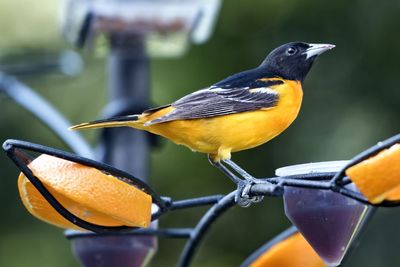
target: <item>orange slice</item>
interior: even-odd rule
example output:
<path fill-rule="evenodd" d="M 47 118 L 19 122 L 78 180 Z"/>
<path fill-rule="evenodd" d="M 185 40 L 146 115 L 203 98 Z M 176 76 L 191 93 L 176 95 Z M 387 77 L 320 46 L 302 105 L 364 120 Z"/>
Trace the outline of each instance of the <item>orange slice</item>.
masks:
<path fill-rule="evenodd" d="M 94 168 L 48 155 L 41 155 L 30 163 L 28 166 L 44 185 L 63 206 L 76 216 L 89 222 L 105 226 L 118 226 L 125 225 L 129 226 L 148 227 L 151 219 L 151 210 L 152 200 L 151 196 L 136 188 L 110 175 L 104 173 Z M 54 209 L 42 196 L 28 179 L 21 173 L 18 180 L 18 186 L 21 198 L 24 205 L 31 214 L 44 221 L 62 228 L 81 229 L 59 215 Z"/>
<path fill-rule="evenodd" d="M 390 201 L 400 201 L 400 144 L 396 144 L 382 151 L 376 155 L 357 164 L 351 167 L 346 171 L 346 175 L 352 180 L 363 195 L 372 203 L 376 204 L 385 200 Z"/>
<path fill-rule="evenodd" d="M 273 246 L 265 252 L 251 264 L 250 263 L 249 267 L 316 267 L 325 267 L 327 266 L 324 262 L 313 249 L 300 233 L 295 233 L 295 234 L 280 242 Z"/>

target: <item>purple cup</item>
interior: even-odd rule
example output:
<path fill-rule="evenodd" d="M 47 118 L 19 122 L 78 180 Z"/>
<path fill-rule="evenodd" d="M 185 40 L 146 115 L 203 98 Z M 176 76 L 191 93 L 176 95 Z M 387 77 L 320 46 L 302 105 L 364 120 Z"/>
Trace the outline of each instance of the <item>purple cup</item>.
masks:
<path fill-rule="evenodd" d="M 361 228 L 366 218 L 369 210 L 369 206 L 335 192 L 328 190 L 323 190 L 293 187 L 285 187 L 284 194 L 284 203 L 285 213 L 288 218 L 298 229 L 322 259 L 330 266 L 338 266 L 341 262 L 352 242 Z M 337 161 L 335 162 L 326 162 L 296 165 L 279 169 L 275 172 L 280 176 L 296 175 L 312 173 L 331 172 L 339 171 L 348 161 Z M 350 184 L 351 187 L 355 188 L 354 184 Z"/>
<path fill-rule="evenodd" d="M 145 236 L 135 235 L 134 233 L 112 234 L 97 234 L 86 232 L 82 232 L 71 230 L 67 230 L 66 235 L 71 241 L 72 251 L 75 257 L 83 267 L 108 267 L 112 266 L 125 267 L 142 267 L 147 266 L 157 249 L 157 238 L 153 236 Z M 151 226 L 152 228 L 156 228 L 156 224 L 154 221 Z"/>

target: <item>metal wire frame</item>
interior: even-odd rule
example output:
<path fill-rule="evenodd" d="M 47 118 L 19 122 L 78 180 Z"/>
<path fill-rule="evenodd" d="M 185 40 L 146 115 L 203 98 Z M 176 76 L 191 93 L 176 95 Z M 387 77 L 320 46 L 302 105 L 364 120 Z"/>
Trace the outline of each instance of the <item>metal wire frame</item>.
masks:
<path fill-rule="evenodd" d="M 125 233 L 143 235 L 154 235 L 167 237 L 188 238 L 177 265 L 179 267 L 185 267 L 189 266 L 202 239 L 211 226 L 222 214 L 235 205 L 235 199 L 236 190 L 224 196 L 218 195 L 175 201 L 165 197 L 161 197 L 149 186 L 142 180 L 109 165 L 95 161 L 63 151 L 28 142 L 17 140 L 7 140 L 3 145 L 3 149 L 49 203 L 65 218 L 78 226 L 94 232 L 105 234 L 120 234 Z M 108 173 L 126 182 L 139 188 L 152 196 L 154 202 L 158 207 L 158 211 L 152 214 L 152 221 L 169 211 L 208 205 L 213 205 L 203 216 L 195 228 L 153 229 L 136 229 L 132 227 L 124 226 L 109 227 L 93 224 L 76 217 L 58 202 L 26 165 L 29 163 L 28 156 L 22 150 L 46 154 L 92 167 Z M 400 142 L 400 135 L 396 135 L 370 148 L 356 156 L 341 170 L 336 173 L 316 173 L 259 179 L 262 182 L 252 185 L 249 196 L 283 196 L 285 186 L 300 187 L 313 189 L 330 190 L 369 205 L 380 206 L 398 206 L 400 202 L 385 202 L 378 204 L 372 204 L 358 192 L 350 189 L 347 185 L 351 182 L 345 174 L 346 169 L 374 155 L 380 151 Z"/>
<path fill-rule="evenodd" d="M 250 190 L 250 197 L 255 196 L 278 196 L 283 195 L 285 186 L 299 187 L 324 190 L 330 190 L 341 194 L 345 196 L 356 200 L 367 205 L 391 207 L 400 205 L 399 201 L 385 202 L 377 204 L 372 204 L 360 193 L 349 188 L 347 185 L 351 183 L 350 179 L 345 174 L 346 170 L 350 167 L 366 159 L 395 144 L 400 142 L 400 134 L 381 142 L 376 145 L 362 152 L 349 161 L 350 162 L 337 173 L 312 173 L 301 175 L 295 175 L 282 177 L 264 178 L 261 183 L 254 184 Z M 234 198 L 236 191 L 227 195 L 212 207 L 203 217 L 195 228 L 182 253 L 177 267 L 188 267 L 194 256 L 196 250 L 205 234 L 212 224 L 218 218 L 227 210 L 234 205 Z"/>
<path fill-rule="evenodd" d="M 368 205 L 384 207 L 400 206 L 400 201 L 384 201 L 377 204 L 369 202 L 369 200 L 359 192 L 345 186 L 353 182 L 346 176 L 346 170 L 351 167 L 375 155 L 383 150 L 388 148 L 400 142 L 400 133 L 383 141 L 381 141 L 352 158 L 342 169 L 335 173 L 314 173 L 302 175 L 295 175 L 283 177 L 264 178 L 262 180 L 277 186 L 274 190 L 283 193 L 284 186 L 302 187 L 309 188 L 327 190 L 331 190 Z M 251 195 L 262 195 L 271 191 L 271 186 L 267 183 L 254 184 L 250 191 Z"/>
<path fill-rule="evenodd" d="M 250 197 L 255 196 L 279 196 L 283 195 L 285 186 L 300 187 L 315 189 L 332 190 L 332 182 L 329 180 L 334 177 L 335 173 L 311 173 L 313 174 L 297 175 L 282 177 L 278 177 L 263 179 L 263 183 L 254 184 L 250 190 Z M 201 219 L 194 229 L 181 254 L 177 267 L 188 267 L 191 263 L 202 239 L 213 223 L 231 207 L 235 206 L 235 200 L 236 190 L 223 197 L 220 201 L 210 208 L 207 212 Z M 342 188 L 345 190 L 337 192 L 357 200 L 361 199 L 363 203 L 370 204 L 367 200 L 359 197 L 356 193 L 346 188 Z"/>
<path fill-rule="evenodd" d="M 207 211 L 193 230 L 190 237 L 186 243 L 184 248 L 181 254 L 178 262 L 177 267 L 186 267 L 190 266 L 196 251 L 199 246 L 202 239 L 211 226 L 222 214 L 235 205 L 235 201 L 236 189 L 222 198 Z"/>
<path fill-rule="evenodd" d="M 62 216 L 69 221 L 82 228 L 95 232 L 105 234 L 120 234 L 124 233 L 137 234 L 143 234 L 142 230 L 147 234 L 164 236 L 169 237 L 176 237 L 189 238 L 181 255 L 177 266 L 184 267 L 190 265 L 196 250 L 200 244 L 201 240 L 212 224 L 226 211 L 235 204 L 234 199 L 235 191 L 223 197 L 219 195 L 176 201 L 166 198 L 161 197 L 143 181 L 127 173 L 105 164 L 85 158 L 63 151 L 24 141 L 16 140 L 8 140 L 3 144 L 3 148 L 8 156 L 25 175 L 55 210 Z M 27 151 L 50 155 L 98 169 L 117 177 L 124 178 L 123 181 L 136 186 L 152 196 L 154 203 L 159 207 L 158 211 L 151 216 L 153 221 L 168 211 L 188 208 L 206 205 L 214 204 L 205 214 L 194 229 L 187 229 L 182 233 L 183 229 L 166 229 L 158 230 L 148 229 L 144 230 L 140 229 L 133 231 L 134 227 L 120 226 L 113 227 L 97 225 L 81 219 L 77 217 L 66 209 L 46 188 L 41 182 L 32 172 L 27 165 L 30 162 L 29 155 L 23 152 Z M 275 190 L 271 189 L 271 184 L 269 181 L 262 187 L 255 187 L 254 192 L 262 193 L 271 195 Z M 314 180 L 316 175 L 313 175 Z"/>

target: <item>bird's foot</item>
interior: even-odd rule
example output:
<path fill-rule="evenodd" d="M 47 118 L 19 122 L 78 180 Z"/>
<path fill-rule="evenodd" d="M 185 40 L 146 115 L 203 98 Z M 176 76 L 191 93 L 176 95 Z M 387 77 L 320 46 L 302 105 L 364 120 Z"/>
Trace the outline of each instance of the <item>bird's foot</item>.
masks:
<path fill-rule="evenodd" d="M 260 183 L 260 181 L 254 178 L 254 181 L 251 181 L 243 180 L 238 183 L 238 186 L 235 197 L 235 201 L 239 206 L 244 207 L 248 207 L 253 204 L 261 202 L 264 198 L 264 196 L 250 196 L 250 192 L 253 185 L 257 183 Z"/>
<path fill-rule="evenodd" d="M 235 197 L 235 201 L 239 206 L 243 207 L 247 207 L 254 203 L 258 203 L 262 201 L 264 197 L 262 196 L 250 196 L 251 187 L 255 184 L 262 183 L 262 181 L 254 177 L 248 173 L 231 160 L 227 159 L 220 162 L 214 161 L 210 154 L 208 158 L 211 164 L 219 169 L 227 176 L 237 185 L 237 189 Z M 228 165 L 231 169 L 226 166 L 224 164 Z M 230 171 L 233 170 L 234 172 Z M 238 178 L 237 173 L 239 176 Z"/>
<path fill-rule="evenodd" d="M 229 166 L 238 174 L 244 179 L 252 183 L 258 183 L 259 181 L 259 180 L 251 175 L 230 159 L 227 159 L 222 161 Z"/>
<path fill-rule="evenodd" d="M 225 166 L 220 162 L 216 162 L 212 159 L 210 155 L 209 154 L 208 159 L 211 164 L 212 165 L 220 170 L 236 184 L 240 183 L 242 180 L 233 173 Z"/>

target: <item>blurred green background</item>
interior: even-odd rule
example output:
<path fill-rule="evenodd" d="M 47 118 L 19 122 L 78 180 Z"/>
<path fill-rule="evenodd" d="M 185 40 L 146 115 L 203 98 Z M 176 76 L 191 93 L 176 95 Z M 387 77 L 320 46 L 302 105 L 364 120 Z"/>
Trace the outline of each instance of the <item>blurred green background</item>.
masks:
<path fill-rule="evenodd" d="M 275 168 L 298 163 L 346 159 L 379 141 L 399 132 L 400 100 L 400 37 L 398 30 L 400 23 L 400 2 L 395 0 L 379 1 L 367 0 L 305 1 L 258 0 L 250 1 L 230 0 L 223 3 L 214 34 L 205 45 L 192 46 L 184 57 L 177 59 L 154 59 L 151 65 L 152 100 L 158 104 L 166 104 L 183 95 L 211 84 L 233 73 L 257 66 L 271 49 L 283 43 L 296 40 L 337 44 L 335 49 L 323 55 L 316 63 L 305 81 L 304 102 L 299 117 L 289 129 L 277 138 L 261 147 L 235 154 L 233 159 L 256 176 L 273 176 Z M 1 181 L 0 186 L 0 266 L 15 267 L 78 266 L 70 251 L 69 242 L 64 238 L 61 230 L 37 220 L 28 214 L 20 202 L 16 185 L 18 171 L 4 154 L 0 154 Z M 284 215 L 281 199 L 268 199 L 247 209 L 234 208 L 212 228 L 196 258 L 193 266 L 238 266 L 250 253 L 290 225 Z M 12 56 L 47 51 L 56 52 L 69 47 L 59 36 L 57 20 L 57 1 L 43 0 L 39 2 L 18 0 L 0 1 L 0 62 Z M 219 193 L 226 193 L 234 189 L 231 182 L 208 164 L 205 156 L 166 141 L 152 155 L 152 183 L 157 191 L 177 199 Z M 98 118 L 106 99 L 106 58 L 94 54 L 83 53 L 86 69 L 77 77 L 54 75 L 24 77 L 23 80 L 57 107 L 74 123 Z M 400 256 L 397 249 L 400 243 L 400 209 L 379 209 L 360 239 L 360 245 L 343 266 L 363 267 L 400 266 Z M 67 149 L 60 141 L 33 117 L 0 93 L 0 141 L 10 138 L 17 138 L 63 149 Z M 159 251 L 151 266 L 174 266 L 183 244 L 180 240 L 160 240 Z M 170 214 L 161 220 L 160 225 L 173 227 L 193 225 L 204 210 Z M 84 131 L 84 135 L 94 144 L 99 131 Z"/>

